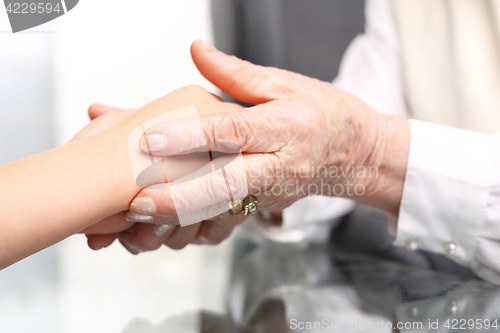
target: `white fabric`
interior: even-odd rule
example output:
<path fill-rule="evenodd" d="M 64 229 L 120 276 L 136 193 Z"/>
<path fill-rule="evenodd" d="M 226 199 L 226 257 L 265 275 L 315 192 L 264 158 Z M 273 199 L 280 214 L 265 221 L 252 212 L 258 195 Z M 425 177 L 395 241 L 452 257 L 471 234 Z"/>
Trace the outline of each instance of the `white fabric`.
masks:
<path fill-rule="evenodd" d="M 490 135 L 412 120 L 411 125 L 411 145 L 407 172 L 399 215 L 396 245 L 404 245 L 408 239 L 416 240 L 420 248 L 447 255 L 451 259 L 473 269 L 476 274 L 492 282 L 500 284 L 500 260 L 498 254 L 500 250 L 500 135 L 494 133 Z M 448 243 L 456 244 L 456 248 L 451 254 L 446 251 Z"/>
<path fill-rule="evenodd" d="M 400 209 L 396 245 L 404 245 L 408 239 L 417 240 L 419 247 L 443 254 L 448 243 L 452 242 L 456 244 L 455 254 L 452 259 L 469 266 L 476 259 L 477 241 L 487 214 L 486 205 L 493 172 L 491 143 L 488 134 L 463 130 L 440 125 L 411 120 L 411 146 L 406 177 Z"/>
<path fill-rule="evenodd" d="M 500 127 L 500 42 L 500 0 L 390 0 L 392 12 L 397 26 L 401 48 L 401 61 L 404 74 L 405 90 L 410 112 L 412 118 L 459 128 L 490 133 L 500 133 Z"/>
<path fill-rule="evenodd" d="M 365 10 L 366 21 L 365 26 L 365 33 L 358 36 L 353 40 L 346 51 L 342 60 L 337 78 L 333 81 L 334 85 L 355 95 L 379 112 L 407 118 L 409 113 L 406 108 L 400 50 L 396 27 L 391 14 L 389 3 L 385 0 L 367 0 Z"/>

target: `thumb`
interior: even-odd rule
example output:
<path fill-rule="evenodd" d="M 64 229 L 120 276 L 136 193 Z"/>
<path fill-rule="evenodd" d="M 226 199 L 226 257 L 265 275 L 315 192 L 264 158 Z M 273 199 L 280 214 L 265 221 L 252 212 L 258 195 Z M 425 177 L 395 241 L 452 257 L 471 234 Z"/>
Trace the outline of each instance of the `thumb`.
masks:
<path fill-rule="evenodd" d="M 193 60 L 198 69 L 203 76 L 223 91 L 227 93 L 236 99 L 247 103 L 260 104 L 288 96 L 294 93 L 301 91 L 311 79 L 298 74 L 276 68 L 259 66 L 219 51 L 213 46 L 202 40 L 196 40 L 191 47 L 191 52 Z"/>

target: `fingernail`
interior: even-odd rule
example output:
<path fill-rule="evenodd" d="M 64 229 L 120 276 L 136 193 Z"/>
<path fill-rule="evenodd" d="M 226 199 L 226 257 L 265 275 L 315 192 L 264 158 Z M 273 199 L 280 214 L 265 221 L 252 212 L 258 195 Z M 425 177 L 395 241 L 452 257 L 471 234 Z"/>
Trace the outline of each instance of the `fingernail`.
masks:
<path fill-rule="evenodd" d="M 120 239 L 120 243 L 131 253 L 135 255 L 136 255 L 142 252 L 145 252 L 145 250 L 123 239 Z"/>
<path fill-rule="evenodd" d="M 153 217 L 148 215 L 143 215 L 135 214 L 129 211 L 126 215 L 126 220 L 133 222 L 149 223 L 153 222 Z"/>
<path fill-rule="evenodd" d="M 199 236 L 195 241 L 195 243 L 201 245 L 208 244 L 212 243 L 204 236 Z"/>
<path fill-rule="evenodd" d="M 160 151 L 165 149 L 167 145 L 167 138 L 164 134 L 158 133 L 153 133 L 149 134 L 146 134 L 141 137 L 140 142 L 140 146 L 141 150 L 147 153 L 151 151 Z"/>
<path fill-rule="evenodd" d="M 139 197 L 136 197 L 132 202 L 130 206 L 130 210 L 133 214 L 140 215 L 150 215 L 148 216 L 156 215 L 156 209 L 155 205 L 152 200 L 149 196 L 143 196 Z"/>
<path fill-rule="evenodd" d="M 155 225 L 153 228 L 153 233 L 157 236 L 162 236 L 164 235 L 175 226 L 171 225 Z"/>
<path fill-rule="evenodd" d="M 214 52 L 218 50 L 211 44 L 204 40 L 201 40 L 202 44 L 206 50 L 210 52 Z"/>

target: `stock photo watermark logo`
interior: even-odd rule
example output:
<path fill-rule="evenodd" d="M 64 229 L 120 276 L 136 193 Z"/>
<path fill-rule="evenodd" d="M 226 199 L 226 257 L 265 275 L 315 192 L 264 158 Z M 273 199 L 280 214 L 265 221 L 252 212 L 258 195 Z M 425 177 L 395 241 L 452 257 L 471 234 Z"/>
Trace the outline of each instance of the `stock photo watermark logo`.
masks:
<path fill-rule="evenodd" d="M 35 27 L 53 20 L 65 14 L 74 8 L 78 4 L 79 0 L 44 0 L 40 1 L 26 0 L 4 0 L 5 7 L 13 33 L 15 33 Z"/>
<path fill-rule="evenodd" d="M 253 168 L 254 172 L 254 178 L 250 183 L 250 192 L 257 196 L 264 195 L 279 197 L 277 196 L 283 196 L 300 198 L 314 195 L 344 197 L 362 197 L 366 192 L 366 182 L 379 177 L 379 171 L 377 166 L 356 166 L 352 165 L 344 166 L 316 166 L 308 161 L 299 167 L 293 166 L 287 167 L 275 166 L 259 169 Z M 263 183 L 254 179 L 270 179 L 270 183 Z M 262 188 L 267 189 L 263 192 Z"/>
<path fill-rule="evenodd" d="M 135 181 L 138 187 L 166 191 L 173 202 L 181 226 L 185 226 L 203 221 L 220 215 L 230 210 L 230 203 L 240 201 L 247 197 L 248 193 L 247 180 L 240 171 L 245 169 L 242 153 L 239 146 L 233 143 L 217 142 L 207 142 L 200 121 L 196 107 L 192 105 L 171 111 L 149 120 L 134 129 L 130 135 L 128 144 L 131 164 Z M 145 134 L 151 134 L 151 128 L 160 124 L 167 124 L 169 131 L 186 131 L 185 135 L 189 135 L 189 145 L 171 155 L 162 156 L 151 151 L 150 144 L 146 138 L 148 154 L 144 152 L 139 143 L 145 138 Z M 170 146 L 175 146 L 176 142 L 170 142 Z"/>

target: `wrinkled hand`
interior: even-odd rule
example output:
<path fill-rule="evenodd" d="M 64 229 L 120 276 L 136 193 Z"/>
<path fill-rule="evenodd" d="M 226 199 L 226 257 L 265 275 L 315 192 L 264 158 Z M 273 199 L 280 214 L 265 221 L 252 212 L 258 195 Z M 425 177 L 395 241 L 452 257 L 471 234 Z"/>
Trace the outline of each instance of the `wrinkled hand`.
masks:
<path fill-rule="evenodd" d="M 248 185 L 248 192 L 258 198 L 260 209 L 269 210 L 281 210 L 302 197 L 313 194 L 349 197 L 363 203 L 367 203 L 397 215 L 405 173 L 408 153 L 409 125 L 407 120 L 380 115 L 356 97 L 335 87 L 331 84 L 279 69 L 257 66 L 220 52 L 204 42 L 198 41 L 192 45 L 192 57 L 199 70 L 208 80 L 238 100 L 257 105 L 251 108 L 201 117 L 202 134 L 196 139 L 195 123 L 171 121 L 151 127 L 141 141 L 141 150 L 160 156 L 179 155 L 189 147 L 192 141 L 205 140 L 209 142 L 230 142 L 238 145 L 243 153 L 245 168 L 225 168 L 230 187 L 237 190 Z M 175 199 L 183 204 L 176 208 L 170 191 L 144 189 L 132 203 L 130 210 L 136 214 L 173 216 L 200 209 L 222 201 L 227 195 L 227 188 L 210 175 L 178 186 Z"/>

